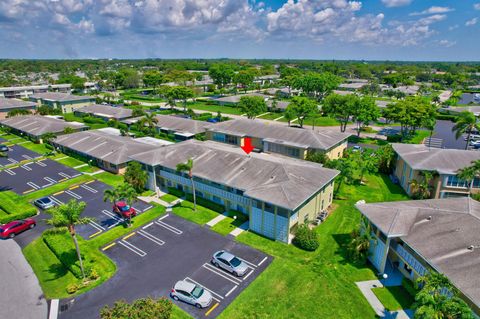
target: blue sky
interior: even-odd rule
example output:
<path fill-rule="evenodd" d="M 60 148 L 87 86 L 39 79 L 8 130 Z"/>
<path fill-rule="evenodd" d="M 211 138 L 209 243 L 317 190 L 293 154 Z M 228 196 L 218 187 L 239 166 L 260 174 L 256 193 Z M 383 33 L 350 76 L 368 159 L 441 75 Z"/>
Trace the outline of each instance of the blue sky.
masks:
<path fill-rule="evenodd" d="M 201 0 L 0 0 L 0 58 L 253 58 L 403 60 L 447 60 L 451 61 L 480 60 L 480 0 L 433 1 L 429 0 L 366 0 L 362 1 L 334 0 Z"/>

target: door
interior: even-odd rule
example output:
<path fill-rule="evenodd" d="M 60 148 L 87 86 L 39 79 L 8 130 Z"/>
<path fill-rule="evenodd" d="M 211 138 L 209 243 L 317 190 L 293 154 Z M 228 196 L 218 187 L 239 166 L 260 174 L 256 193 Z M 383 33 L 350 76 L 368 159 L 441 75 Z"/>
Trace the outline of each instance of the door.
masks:
<path fill-rule="evenodd" d="M 232 268 L 229 262 L 226 260 L 222 258 L 218 258 L 220 267 L 230 272 L 232 271 Z"/>
<path fill-rule="evenodd" d="M 190 293 L 181 290 L 177 290 L 177 294 L 182 301 L 192 304 L 196 303 L 195 302 L 190 294 Z"/>

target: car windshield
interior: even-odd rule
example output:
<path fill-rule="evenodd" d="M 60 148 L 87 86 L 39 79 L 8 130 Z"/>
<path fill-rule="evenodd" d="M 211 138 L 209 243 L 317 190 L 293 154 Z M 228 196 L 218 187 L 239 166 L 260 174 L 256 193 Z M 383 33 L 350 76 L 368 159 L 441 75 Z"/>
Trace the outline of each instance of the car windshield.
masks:
<path fill-rule="evenodd" d="M 0 233 L 3 233 L 4 231 L 4 229 L 2 228 L 0 228 Z"/>
<path fill-rule="evenodd" d="M 241 260 L 240 260 L 236 257 L 234 257 L 234 258 L 230 260 L 230 262 L 233 267 L 237 267 L 241 264 Z"/>
<path fill-rule="evenodd" d="M 204 289 L 198 286 L 195 286 L 195 287 L 191 293 L 195 298 L 198 298 L 203 295 Z"/>
<path fill-rule="evenodd" d="M 48 203 L 52 201 L 48 198 L 43 198 L 39 200 L 39 201 L 43 203 Z"/>
<path fill-rule="evenodd" d="M 126 206 L 121 206 L 120 209 L 122 212 L 126 212 L 130 210 L 130 206 L 128 205 L 124 205 Z"/>

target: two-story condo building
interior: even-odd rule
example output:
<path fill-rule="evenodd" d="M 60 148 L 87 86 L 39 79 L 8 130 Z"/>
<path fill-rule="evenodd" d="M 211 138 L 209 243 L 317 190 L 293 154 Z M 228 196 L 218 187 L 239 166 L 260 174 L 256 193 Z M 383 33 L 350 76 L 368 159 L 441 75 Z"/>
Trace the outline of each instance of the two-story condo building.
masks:
<path fill-rule="evenodd" d="M 350 135 L 328 129 L 322 130 L 318 129 L 314 130 L 290 127 L 281 124 L 258 120 L 238 119 L 229 121 L 218 123 L 207 128 L 206 137 L 210 140 L 235 145 L 243 146 L 245 137 L 250 137 L 253 145 L 257 150 L 270 153 L 276 153 L 287 156 L 301 159 L 305 159 L 309 153 L 320 152 L 326 154 L 329 159 L 337 159 L 343 156 L 343 152 L 347 147 L 347 140 Z"/>
<path fill-rule="evenodd" d="M 36 102 L 38 106 L 45 105 L 49 106 L 49 107 L 62 110 L 62 113 L 72 113 L 75 109 L 90 105 L 95 102 L 95 98 L 91 96 L 83 96 L 73 95 L 68 93 L 50 92 L 44 93 L 37 93 L 30 96 L 30 100 Z"/>
<path fill-rule="evenodd" d="M 410 185 L 410 181 L 414 180 L 421 181 L 423 178 L 421 171 L 428 171 L 434 174 L 434 178 L 432 184 L 433 189 L 432 194 L 432 198 L 440 198 L 464 196 L 468 196 L 469 192 L 475 193 L 480 192 L 480 178 L 476 178 L 470 182 L 461 180 L 457 176 L 459 170 L 466 167 L 471 166 L 473 161 L 480 160 L 480 152 L 464 150 L 431 148 L 425 145 L 413 144 L 391 144 L 397 156 L 394 173 L 403 189 L 410 195 L 412 194 Z"/>
<path fill-rule="evenodd" d="M 74 109 L 74 114 L 78 116 L 83 116 L 87 115 L 95 117 L 100 118 L 106 121 L 111 120 L 115 120 L 119 121 L 127 119 L 132 117 L 133 110 L 128 108 L 120 107 L 116 107 L 108 105 L 97 104 L 90 105 Z"/>
<path fill-rule="evenodd" d="M 8 99 L 0 97 L 0 119 L 5 119 L 8 115 L 8 113 L 17 110 L 26 110 L 31 113 L 33 114 L 34 113 L 36 104 L 32 102 L 26 101 L 21 100 L 12 98 Z"/>
<path fill-rule="evenodd" d="M 188 193 L 192 192 L 191 183 L 187 175 L 176 171 L 177 164 L 185 162 L 189 159 L 193 160 L 193 171 L 195 187 L 197 196 L 224 205 L 226 210 L 237 210 L 249 216 L 249 226 L 251 230 L 270 238 L 285 242 L 290 242 L 290 234 L 295 226 L 312 220 L 321 212 L 326 210 L 332 202 L 334 178 L 338 175 L 338 171 L 324 168 L 319 164 L 283 157 L 257 153 L 246 155 L 240 148 L 210 141 L 202 142 L 195 140 L 189 140 L 183 142 L 130 156 L 134 160 L 142 163 L 149 176 L 148 186 L 150 189 L 174 187 Z"/>
<path fill-rule="evenodd" d="M 479 240 L 480 218 L 480 203 L 468 197 L 377 203 L 367 204 L 360 202 L 355 205 L 371 225 L 371 229 L 374 240 L 371 241 L 369 259 L 376 269 L 381 273 L 385 272 L 387 263 L 394 269 L 398 269 L 407 278 L 413 280 L 425 275 L 429 272 L 434 271 L 444 274 L 461 293 L 463 298 L 476 314 L 480 314 L 480 249 Z"/>

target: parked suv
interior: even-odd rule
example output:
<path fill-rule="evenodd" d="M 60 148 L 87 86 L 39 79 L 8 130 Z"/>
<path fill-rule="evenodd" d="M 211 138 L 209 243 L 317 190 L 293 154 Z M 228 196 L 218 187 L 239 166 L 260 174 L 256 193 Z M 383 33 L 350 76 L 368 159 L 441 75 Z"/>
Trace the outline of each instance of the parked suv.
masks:
<path fill-rule="evenodd" d="M 200 286 L 194 284 L 186 281 L 178 281 L 172 289 L 170 294 L 173 299 L 177 301 L 181 300 L 187 303 L 194 305 L 198 308 L 205 308 L 209 306 L 212 302 L 212 297 L 211 293 Z"/>
<path fill-rule="evenodd" d="M 136 216 L 137 214 L 135 210 L 135 209 L 130 206 L 124 201 L 119 201 L 114 204 L 113 209 L 114 212 L 123 218 L 132 218 Z"/>
<path fill-rule="evenodd" d="M 9 150 L 8 146 L 4 145 L 5 144 L 0 144 L 0 152 L 5 152 L 9 151 Z"/>
<path fill-rule="evenodd" d="M 34 228 L 36 224 L 35 220 L 28 218 L 23 220 L 18 220 L 10 222 L 4 225 L 0 226 L 0 238 L 13 238 L 18 234 L 26 230 Z"/>
<path fill-rule="evenodd" d="M 222 250 L 215 253 L 212 258 L 212 264 L 229 272 L 236 276 L 243 276 L 248 271 L 248 267 L 246 263 L 241 260 L 237 257 L 230 253 Z"/>

